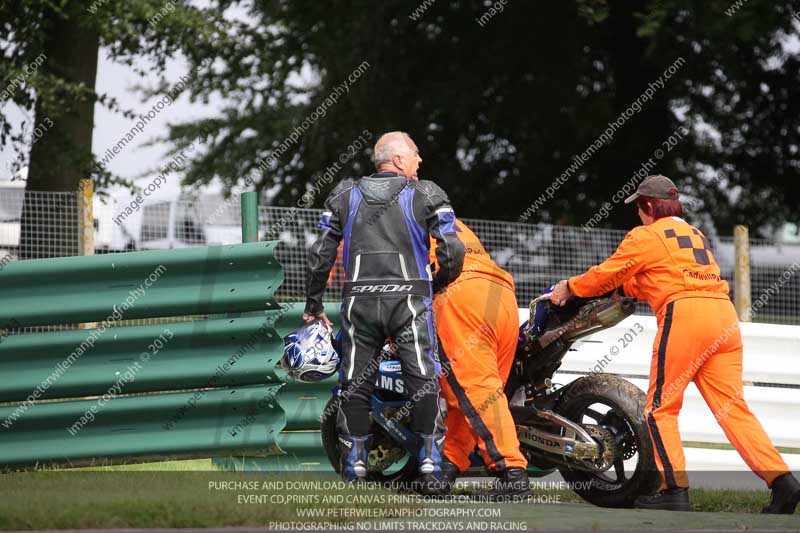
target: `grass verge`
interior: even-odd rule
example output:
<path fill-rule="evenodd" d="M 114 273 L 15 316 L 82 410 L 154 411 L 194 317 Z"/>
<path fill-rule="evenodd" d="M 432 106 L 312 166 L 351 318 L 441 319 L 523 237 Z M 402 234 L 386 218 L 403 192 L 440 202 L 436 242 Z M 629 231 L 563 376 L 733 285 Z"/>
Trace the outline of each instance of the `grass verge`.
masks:
<path fill-rule="evenodd" d="M 0 530 L 144 528 L 264 527 L 276 522 L 329 523 L 355 527 L 359 515 L 336 514 L 326 518 L 303 516 L 300 510 L 312 508 L 342 510 L 413 508 L 415 504 L 399 503 L 391 500 L 397 494 L 380 489 L 308 490 L 301 488 L 266 488 L 262 483 L 336 480 L 333 476 L 322 474 L 262 474 L 187 470 L 211 468 L 210 460 L 160 462 L 158 471 L 145 469 L 156 465 L 128 465 L 132 470 L 111 470 L 107 467 L 92 467 L 67 471 L 48 470 L 4 474 L 2 478 L 2 497 L 0 501 Z M 548 503 L 489 505 L 497 511 L 491 518 L 458 518 L 463 527 L 467 521 L 524 524 L 527 528 L 574 529 L 700 529 L 707 527 L 714 529 L 781 529 L 800 526 L 799 517 L 766 517 L 756 514 L 767 500 L 767 491 L 755 492 L 692 489 L 691 498 L 696 513 L 672 513 L 652 511 L 604 509 L 585 504 L 575 493 L 567 490 L 540 490 L 535 493 Z M 455 508 L 463 505 L 417 503 L 417 508 Z M 401 521 L 425 520 L 444 523 L 448 518 L 436 515 L 432 518 L 404 517 Z M 325 496 L 342 494 L 350 500 L 324 501 Z M 231 487 L 225 483 L 257 483 L 255 487 Z M 395 520 L 396 516 L 390 513 L 377 520 Z"/>

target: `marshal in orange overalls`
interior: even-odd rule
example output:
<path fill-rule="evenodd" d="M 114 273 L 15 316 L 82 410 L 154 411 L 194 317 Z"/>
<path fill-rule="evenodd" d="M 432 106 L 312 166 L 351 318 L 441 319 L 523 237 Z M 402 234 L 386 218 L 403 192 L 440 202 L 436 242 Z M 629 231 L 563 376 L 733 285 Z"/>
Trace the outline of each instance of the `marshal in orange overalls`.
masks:
<path fill-rule="evenodd" d="M 435 324 L 441 342 L 440 355 L 443 365 L 441 388 L 448 407 L 445 456 L 463 472 L 470 465 L 469 455 L 477 444 L 487 466 L 493 470 L 527 466 L 527 462 L 520 450 L 515 427 L 504 391 L 515 353 L 519 329 L 519 319 L 513 277 L 494 263 L 475 234 L 462 221 L 456 220 L 459 239 L 465 244 L 465 256 L 462 274 L 443 291 L 435 296 L 433 304 Z M 431 260 L 435 265 L 435 243 L 431 243 Z"/>
<path fill-rule="evenodd" d="M 600 295 L 622 285 L 626 295 L 647 301 L 657 315 L 658 331 L 654 342 L 645 415 L 654 447 L 657 464 L 663 475 L 662 488 L 688 487 L 685 458 L 678 428 L 678 418 L 686 386 L 693 380 L 730 441 L 750 468 L 770 486 L 776 478 L 790 470 L 743 399 L 742 366 L 742 344 L 738 317 L 728 295 L 728 283 L 722 279 L 706 238 L 700 231 L 678 217 L 663 217 L 649 225 L 633 228 L 610 258 L 581 275 L 570 278 L 568 284 L 571 293 L 583 297 Z"/>

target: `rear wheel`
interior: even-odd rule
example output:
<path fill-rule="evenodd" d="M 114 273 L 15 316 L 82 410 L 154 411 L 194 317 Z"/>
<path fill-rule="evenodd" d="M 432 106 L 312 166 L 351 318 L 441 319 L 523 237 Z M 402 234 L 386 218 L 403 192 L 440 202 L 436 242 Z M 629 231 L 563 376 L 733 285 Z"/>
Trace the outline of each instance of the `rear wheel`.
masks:
<path fill-rule="evenodd" d="M 381 426 L 373 422 L 370 429 L 373 436 L 372 443 L 368 457 L 367 472 L 367 480 L 381 483 L 398 484 L 411 480 L 417 476 L 417 459 L 410 454 L 399 444 L 386 433 Z M 321 426 L 321 435 L 323 447 L 330 462 L 336 472 L 341 474 L 340 453 L 337 435 L 336 423 L 339 401 L 339 397 L 332 397 L 326 405 Z M 407 420 L 400 422 L 407 424 Z"/>
<path fill-rule="evenodd" d="M 583 469 L 580 464 L 573 467 L 561 466 L 558 470 L 574 491 L 587 501 L 598 506 L 619 508 L 632 507 L 634 501 L 639 495 L 653 493 L 660 486 L 661 477 L 656 468 L 651 441 L 644 417 L 646 395 L 628 381 L 609 374 L 594 374 L 576 380 L 566 390 L 556 411 L 571 420 L 580 424 L 597 441 L 600 451 L 599 458 L 589 465 L 594 470 Z"/>

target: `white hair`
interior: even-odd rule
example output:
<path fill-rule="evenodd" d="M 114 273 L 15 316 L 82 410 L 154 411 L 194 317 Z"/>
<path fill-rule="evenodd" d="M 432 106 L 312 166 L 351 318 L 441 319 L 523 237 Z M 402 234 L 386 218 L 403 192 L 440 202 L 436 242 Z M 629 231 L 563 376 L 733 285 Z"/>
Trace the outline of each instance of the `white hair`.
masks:
<path fill-rule="evenodd" d="M 378 167 L 382 164 L 386 163 L 390 163 L 395 155 L 401 155 L 408 151 L 413 141 L 407 133 L 400 131 L 392 131 L 384 134 L 379 138 L 374 147 L 373 156 L 375 166 Z"/>

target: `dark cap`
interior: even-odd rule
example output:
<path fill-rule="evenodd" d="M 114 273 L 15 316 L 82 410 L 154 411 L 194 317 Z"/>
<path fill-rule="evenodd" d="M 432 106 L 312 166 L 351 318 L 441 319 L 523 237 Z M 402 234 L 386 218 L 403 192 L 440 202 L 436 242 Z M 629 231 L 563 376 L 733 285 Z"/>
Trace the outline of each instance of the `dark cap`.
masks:
<path fill-rule="evenodd" d="M 668 178 L 662 175 L 652 175 L 646 177 L 639 186 L 634 194 L 625 199 L 624 203 L 631 203 L 641 196 L 645 196 L 660 199 L 678 199 L 679 195 L 678 187 Z"/>

